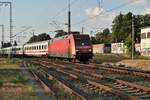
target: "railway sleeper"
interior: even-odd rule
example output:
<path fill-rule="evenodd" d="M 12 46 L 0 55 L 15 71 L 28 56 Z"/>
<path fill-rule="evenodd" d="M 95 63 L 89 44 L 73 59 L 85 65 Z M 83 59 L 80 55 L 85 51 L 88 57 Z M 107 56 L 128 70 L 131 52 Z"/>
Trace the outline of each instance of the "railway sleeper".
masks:
<path fill-rule="evenodd" d="M 137 97 L 142 99 L 140 100 L 145 100 L 143 99 L 148 100 L 150 100 L 150 95 L 148 94 L 144 94 L 146 95 L 141 95 Z"/>
<path fill-rule="evenodd" d="M 149 95 L 150 98 L 150 94 L 143 92 L 138 92 L 132 95 L 136 96 L 147 95 Z"/>

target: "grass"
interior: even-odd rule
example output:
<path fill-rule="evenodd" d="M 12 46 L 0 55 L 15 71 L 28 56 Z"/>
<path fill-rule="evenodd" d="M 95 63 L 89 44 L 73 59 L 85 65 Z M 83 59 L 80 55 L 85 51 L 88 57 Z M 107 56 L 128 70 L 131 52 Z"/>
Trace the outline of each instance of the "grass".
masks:
<path fill-rule="evenodd" d="M 35 95 L 33 91 L 32 86 L 28 85 L 30 84 L 25 84 L 25 81 L 24 76 L 20 68 L 18 63 L 13 59 L 4 59 L 0 58 L 0 99 L 5 100 L 37 100 L 37 96 Z"/>
<path fill-rule="evenodd" d="M 127 59 L 132 59 L 132 58 L 126 55 L 116 54 L 95 54 L 92 60 L 91 61 L 92 63 L 96 63 L 100 64 L 106 62 L 114 63 Z M 150 57 L 146 56 L 148 57 L 144 56 L 139 55 L 139 56 L 134 57 L 135 61 L 137 59 L 150 60 Z"/>
<path fill-rule="evenodd" d="M 19 67 L 15 60 L 13 59 L 0 59 L 0 69 L 18 69 Z"/>
<path fill-rule="evenodd" d="M 146 56 L 141 56 L 141 55 L 135 58 L 136 59 L 141 59 L 146 60 L 150 60 L 150 57 Z"/>
<path fill-rule="evenodd" d="M 64 86 L 57 81 L 56 80 L 52 80 L 51 83 L 52 91 L 55 93 L 54 96 L 56 99 L 57 100 L 81 100 L 79 98 L 71 94 L 64 89 Z"/>
<path fill-rule="evenodd" d="M 123 56 L 125 55 L 111 54 L 98 54 L 94 55 L 93 59 L 91 61 L 92 63 L 96 63 L 100 64 L 106 62 L 110 62 L 114 63 L 125 59 L 128 59 L 128 57 Z"/>

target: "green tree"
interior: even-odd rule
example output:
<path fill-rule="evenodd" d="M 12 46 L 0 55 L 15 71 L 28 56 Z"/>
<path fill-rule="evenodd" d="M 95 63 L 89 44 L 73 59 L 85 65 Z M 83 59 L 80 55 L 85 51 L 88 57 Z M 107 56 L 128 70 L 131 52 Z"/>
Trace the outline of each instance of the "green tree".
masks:
<path fill-rule="evenodd" d="M 38 41 L 50 40 L 51 39 L 49 35 L 45 33 L 42 33 L 38 35 Z"/>
<path fill-rule="evenodd" d="M 125 41 L 125 40 L 128 36 L 130 32 L 131 34 L 132 30 L 132 14 L 130 11 L 128 14 L 124 15 L 120 13 L 120 15 L 116 16 L 114 20 L 113 19 L 112 32 L 113 38 L 113 42 L 120 42 Z"/>
<path fill-rule="evenodd" d="M 110 32 L 110 31 L 107 27 L 106 29 L 104 29 L 102 34 L 105 36 L 106 36 L 111 33 Z"/>
<path fill-rule="evenodd" d="M 126 52 L 128 56 L 130 56 L 131 58 L 132 54 L 132 39 L 130 34 L 126 39 L 125 42 L 125 44 L 124 44 L 127 50 L 127 52 Z"/>
<path fill-rule="evenodd" d="M 111 43 L 112 37 L 111 39 L 112 35 L 109 30 L 108 28 L 107 28 L 102 31 L 104 32 L 98 32 L 96 35 L 96 43 Z"/>
<path fill-rule="evenodd" d="M 132 57 L 132 40 L 131 33 L 126 39 L 124 44 L 127 50 L 127 52 L 126 52 L 129 57 Z M 140 53 L 136 51 L 135 50 L 135 46 L 133 49 L 134 53 L 133 54 L 134 57 L 138 57 L 138 56 Z"/>
<path fill-rule="evenodd" d="M 91 37 L 91 40 L 92 44 L 97 44 L 96 38 L 95 37 Z"/>
<path fill-rule="evenodd" d="M 56 32 L 55 38 L 58 37 L 63 36 L 69 34 L 63 30 L 58 30 L 54 32 Z"/>
<path fill-rule="evenodd" d="M 13 45 L 9 42 L 5 43 L 4 42 L 2 48 L 11 47 Z"/>
<path fill-rule="evenodd" d="M 31 43 L 41 41 L 50 40 L 51 39 L 49 35 L 45 33 L 42 33 L 37 36 L 35 35 L 30 38 L 28 42 L 29 43 Z"/>
<path fill-rule="evenodd" d="M 120 15 L 116 16 L 113 21 L 112 28 L 113 43 L 114 42 L 122 42 L 122 41 L 124 42 L 126 38 L 130 35 L 131 32 L 132 34 L 132 15 L 133 15 L 130 11 L 129 13 L 125 14 L 124 15 L 120 13 Z M 134 15 L 134 18 L 133 16 L 134 20 L 135 38 L 135 42 L 140 42 L 140 29 L 143 27 L 150 26 L 150 14 L 145 14 L 147 15 Z"/>

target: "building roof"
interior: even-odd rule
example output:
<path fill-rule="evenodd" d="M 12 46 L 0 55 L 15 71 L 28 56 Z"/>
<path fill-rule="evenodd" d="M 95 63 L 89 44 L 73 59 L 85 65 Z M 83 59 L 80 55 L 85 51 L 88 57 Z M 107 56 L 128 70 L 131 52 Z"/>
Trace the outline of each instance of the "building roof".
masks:
<path fill-rule="evenodd" d="M 150 26 L 144 26 L 146 27 L 142 27 L 141 29 L 150 28 Z"/>

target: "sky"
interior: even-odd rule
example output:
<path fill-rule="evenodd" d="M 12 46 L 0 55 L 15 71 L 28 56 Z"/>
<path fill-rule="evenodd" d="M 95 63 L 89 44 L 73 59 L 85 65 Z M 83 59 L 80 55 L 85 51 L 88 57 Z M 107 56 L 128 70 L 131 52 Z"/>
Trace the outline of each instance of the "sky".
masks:
<path fill-rule="evenodd" d="M 12 2 L 13 20 L 13 35 L 17 34 L 19 34 L 12 39 L 15 40 L 19 43 L 22 44 L 28 41 L 30 37 L 34 34 L 37 35 L 41 33 L 46 33 L 50 35 L 52 37 L 54 37 L 55 33 L 54 32 L 55 30 L 62 29 L 67 31 L 67 25 L 68 18 L 67 20 L 68 14 L 67 16 L 68 10 L 68 2 L 69 0 L 0 0 L 2 2 L 3 2 L 7 1 Z M 81 31 L 82 27 L 83 27 L 85 33 L 90 33 L 91 31 L 95 32 L 97 31 L 101 31 L 106 28 L 112 29 L 111 28 L 112 22 L 115 16 L 121 13 L 125 14 L 129 12 L 129 11 L 133 13 L 134 14 L 150 14 L 150 0 L 70 0 L 71 3 L 71 26 L 72 26 L 71 30 L 74 31 Z M 3 24 L 5 25 L 5 41 L 9 41 L 9 5 L 6 5 L 2 4 L 4 5 L 0 5 L 0 25 Z M 1 37 L 1 26 L 0 29 L 0 41 L 2 40 Z M 100 3 L 97 2 L 100 1 Z M 96 17 L 93 16 L 98 16 Z"/>

